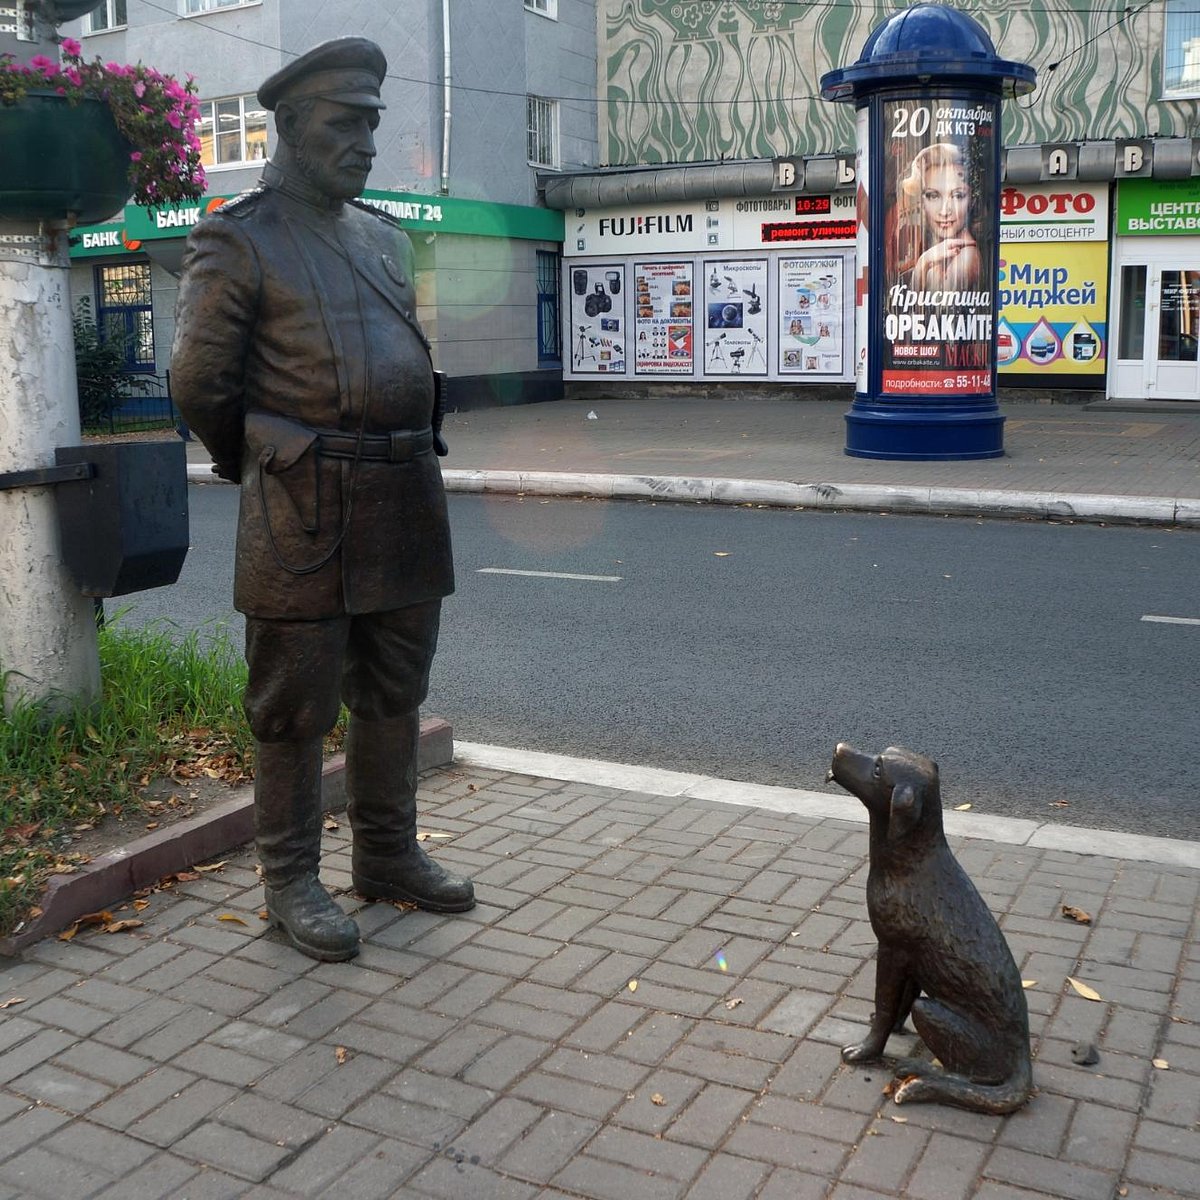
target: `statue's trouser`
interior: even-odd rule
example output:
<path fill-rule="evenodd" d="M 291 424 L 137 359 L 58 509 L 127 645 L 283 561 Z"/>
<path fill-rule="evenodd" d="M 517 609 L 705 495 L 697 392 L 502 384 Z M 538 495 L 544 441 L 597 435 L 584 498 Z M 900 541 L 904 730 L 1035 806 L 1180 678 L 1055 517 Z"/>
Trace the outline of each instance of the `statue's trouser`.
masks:
<path fill-rule="evenodd" d="M 255 791 L 256 840 L 264 873 L 268 916 L 302 952 L 323 960 L 343 960 L 358 952 L 358 930 L 318 882 L 321 827 L 321 758 L 323 734 L 334 724 L 342 700 L 352 712 L 347 742 L 347 786 L 354 843 L 354 883 L 369 898 L 408 900 L 436 911 L 462 911 L 474 904 L 471 883 L 448 874 L 427 858 L 416 840 L 416 756 L 419 726 L 418 706 L 425 697 L 439 623 L 440 601 L 385 612 L 320 621 L 281 621 L 247 617 L 246 654 L 251 673 L 244 703 L 260 756 Z"/>

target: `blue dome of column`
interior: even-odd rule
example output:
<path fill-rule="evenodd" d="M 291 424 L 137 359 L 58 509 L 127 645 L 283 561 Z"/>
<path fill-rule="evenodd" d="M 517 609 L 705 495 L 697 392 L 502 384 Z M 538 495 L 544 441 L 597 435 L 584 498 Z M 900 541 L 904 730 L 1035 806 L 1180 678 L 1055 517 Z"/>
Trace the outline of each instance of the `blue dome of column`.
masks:
<path fill-rule="evenodd" d="M 1036 71 L 1027 64 L 999 59 L 987 30 L 968 14 L 944 4 L 919 4 L 895 13 L 871 32 L 855 65 L 830 71 L 821 77 L 821 96 L 828 100 L 847 101 L 884 87 L 946 83 L 974 85 L 1012 97 L 1027 94 L 1035 88 Z"/>

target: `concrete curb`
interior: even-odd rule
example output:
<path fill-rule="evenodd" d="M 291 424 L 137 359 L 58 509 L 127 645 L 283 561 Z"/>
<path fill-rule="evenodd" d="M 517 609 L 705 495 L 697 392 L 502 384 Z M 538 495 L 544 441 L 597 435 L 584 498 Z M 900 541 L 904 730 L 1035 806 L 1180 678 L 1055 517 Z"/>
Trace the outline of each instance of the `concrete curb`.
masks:
<path fill-rule="evenodd" d="M 168 826 L 94 860 L 77 873 L 52 877 L 41 903 L 42 915 L 9 937 L 0 939 L 0 957 L 16 955 L 25 947 L 71 925 L 78 917 L 107 908 L 164 877 L 229 851 L 253 839 L 253 787 L 249 786 L 236 790 L 230 798 L 199 816 Z M 421 771 L 450 764 L 454 756 L 452 727 L 439 717 L 422 720 L 417 764 Z M 326 762 L 323 773 L 323 796 L 325 811 L 337 811 L 345 807 L 344 755 L 337 755 Z"/>
<path fill-rule="evenodd" d="M 823 792 L 713 778 L 702 775 L 460 741 L 455 745 L 455 762 L 460 765 L 554 780 L 569 781 L 672 798 L 692 798 L 781 812 L 818 820 L 831 819 L 860 824 L 868 822 L 864 807 L 842 792 Z M 945 831 L 953 836 L 1042 849 L 1059 849 L 1076 853 L 1200 869 L 1200 845 L 1195 842 L 1130 834 L 970 812 L 945 811 Z"/>
<path fill-rule="evenodd" d="M 445 468 L 442 473 L 447 492 L 517 494 L 633 499 L 737 505 L 748 504 L 823 510 L 882 511 L 910 514 L 1034 518 L 1092 523 L 1134 524 L 1200 527 L 1200 499 L 1017 491 L 923 486 L 811 483 L 777 480 L 565 472 L 453 469 Z M 188 464 L 189 483 L 227 483 L 213 475 L 209 464 Z"/>

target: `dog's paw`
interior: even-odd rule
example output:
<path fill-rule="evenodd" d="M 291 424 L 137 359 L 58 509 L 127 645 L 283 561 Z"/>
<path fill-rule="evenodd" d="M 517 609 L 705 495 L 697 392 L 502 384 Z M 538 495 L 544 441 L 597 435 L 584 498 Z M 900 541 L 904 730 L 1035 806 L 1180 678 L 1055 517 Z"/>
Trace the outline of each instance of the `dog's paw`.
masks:
<path fill-rule="evenodd" d="M 844 1062 L 853 1063 L 872 1061 L 879 1059 L 883 1051 L 883 1046 L 879 1046 L 869 1040 L 844 1047 L 840 1054 Z"/>

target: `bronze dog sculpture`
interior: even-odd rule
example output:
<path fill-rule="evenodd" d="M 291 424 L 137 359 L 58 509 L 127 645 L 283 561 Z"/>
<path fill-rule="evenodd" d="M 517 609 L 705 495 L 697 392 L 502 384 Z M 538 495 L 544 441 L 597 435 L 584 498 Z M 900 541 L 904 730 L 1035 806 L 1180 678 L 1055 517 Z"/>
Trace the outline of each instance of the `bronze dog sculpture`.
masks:
<path fill-rule="evenodd" d="M 1032 1085 L 1027 1007 L 1018 968 L 993 915 L 951 852 L 944 835 L 937 764 L 922 756 L 894 746 L 873 757 L 842 743 L 837 746 L 828 778 L 862 800 L 870 816 L 870 851 L 867 898 L 870 921 L 878 940 L 874 1012 L 866 1039 L 841 1051 L 846 1062 L 875 1060 L 882 1056 L 889 1034 L 900 1029 L 910 1012 L 917 1031 L 942 1068 L 920 1058 L 897 1062 L 894 1102 L 940 1102 L 989 1114 L 1005 1114 L 1020 1108 L 1030 1096 Z"/>

